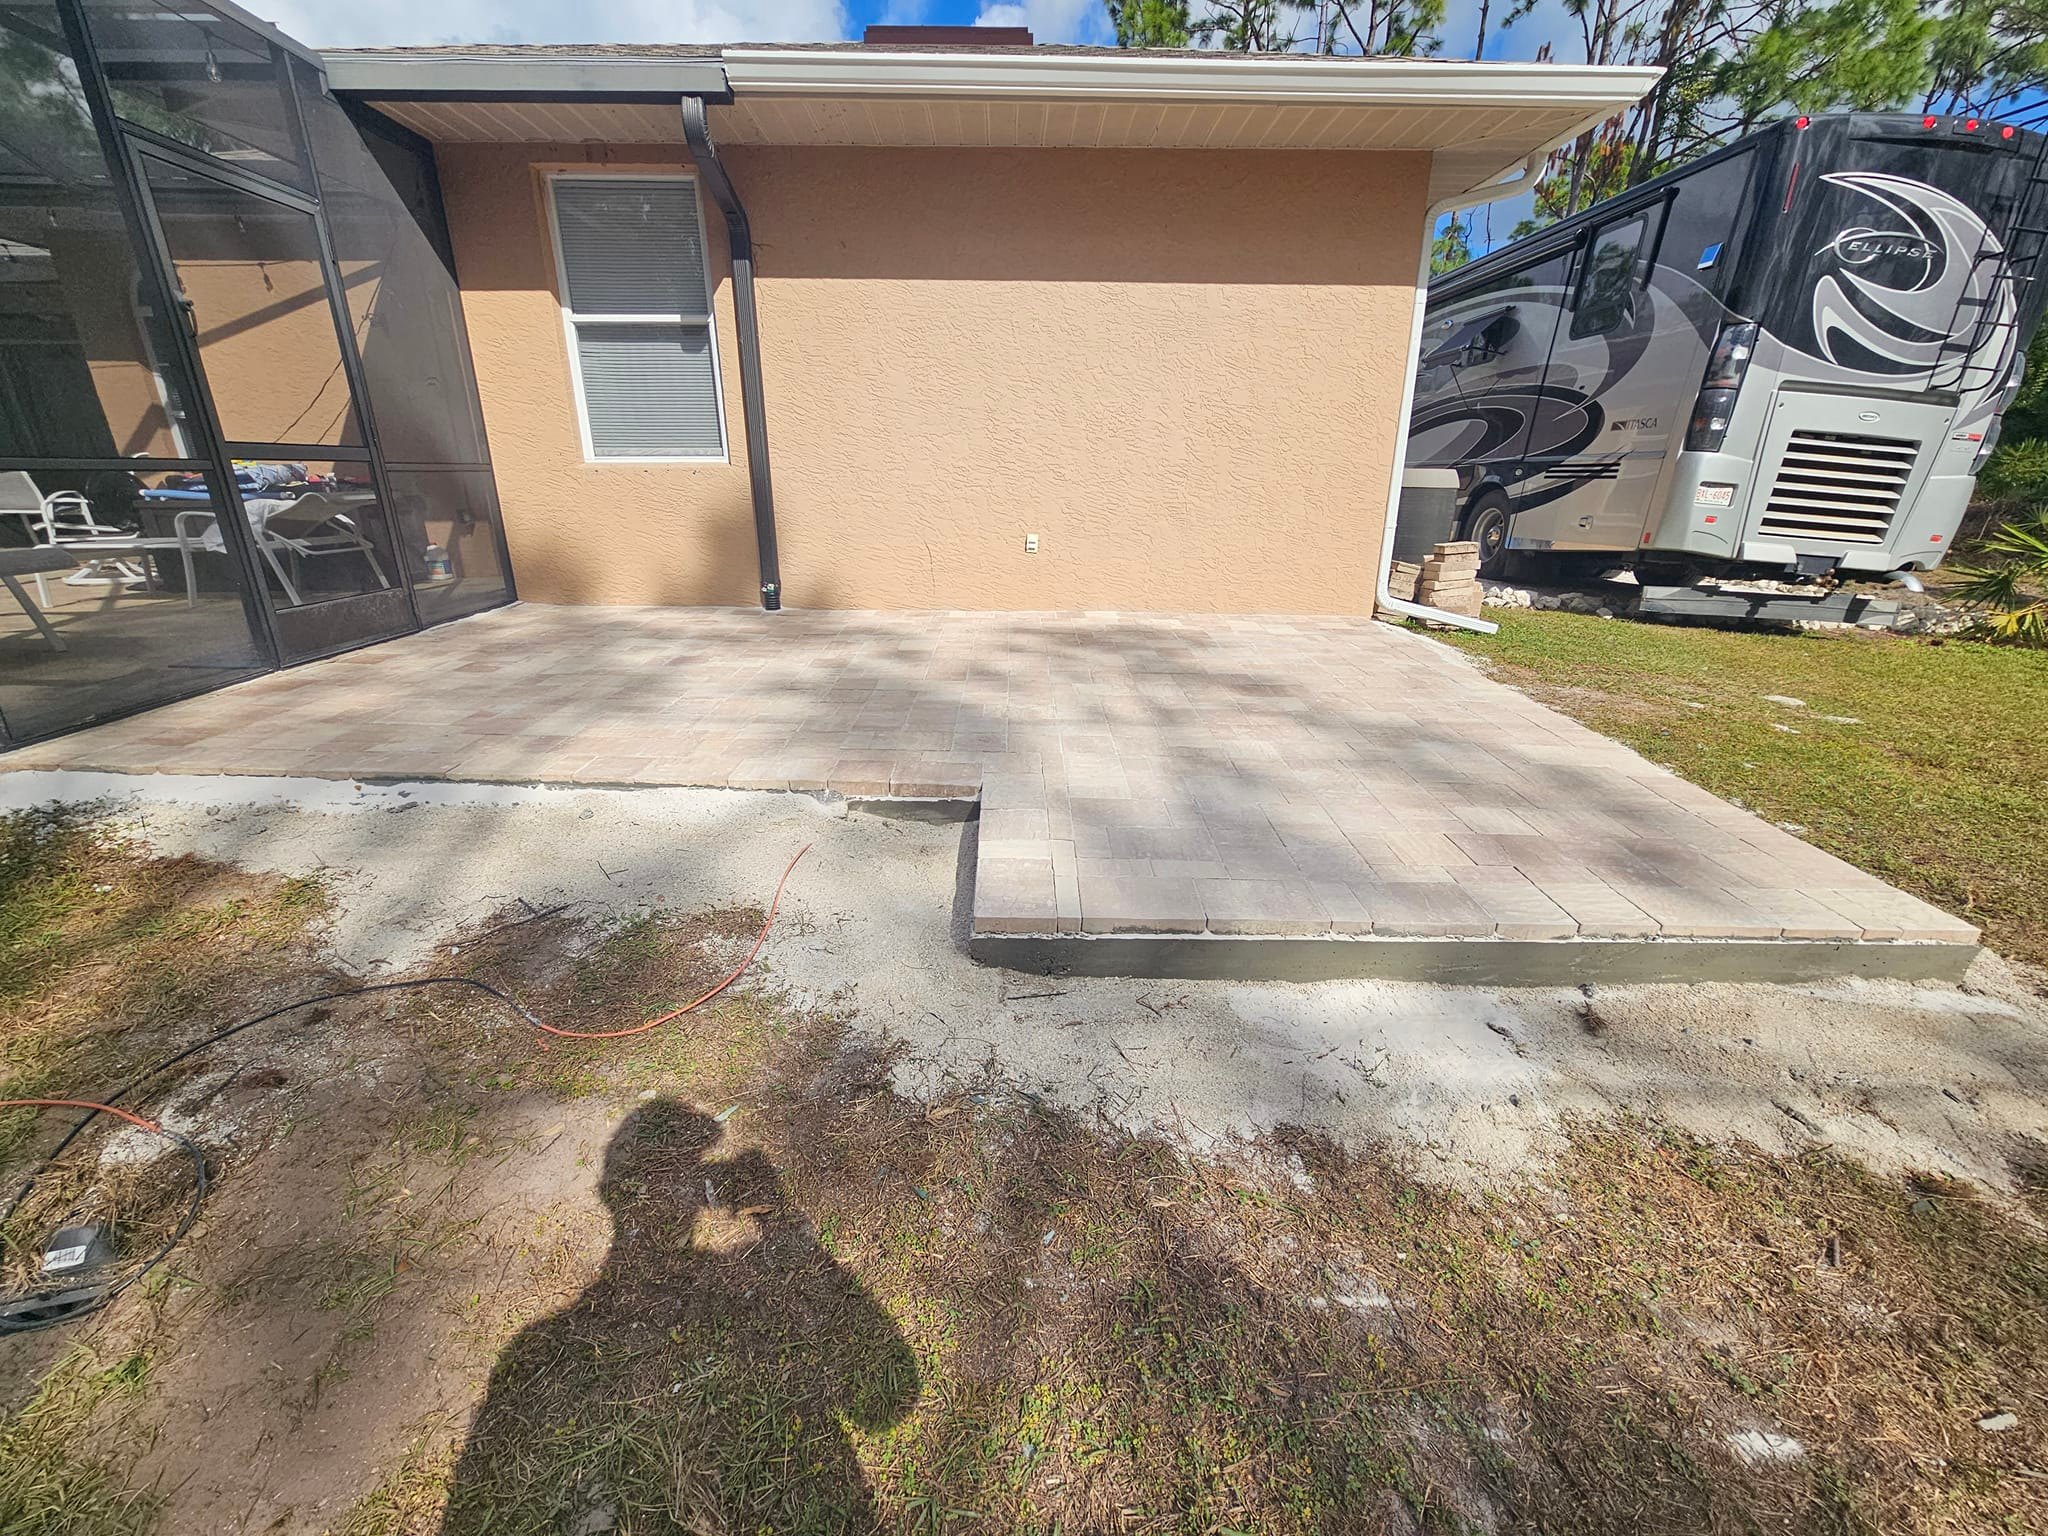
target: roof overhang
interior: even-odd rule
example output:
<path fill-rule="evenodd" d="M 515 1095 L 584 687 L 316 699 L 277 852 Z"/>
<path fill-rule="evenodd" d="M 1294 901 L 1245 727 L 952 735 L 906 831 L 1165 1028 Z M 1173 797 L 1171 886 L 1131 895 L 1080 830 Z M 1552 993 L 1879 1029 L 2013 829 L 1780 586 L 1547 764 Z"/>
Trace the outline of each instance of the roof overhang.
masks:
<path fill-rule="evenodd" d="M 557 101 L 671 102 L 686 94 L 721 100 L 727 95 L 726 77 L 717 57 L 582 55 L 553 52 L 521 54 L 406 53 L 392 50 L 334 50 L 321 55 L 331 89 L 367 100 L 512 102 Z"/>
<path fill-rule="evenodd" d="M 702 56 L 336 52 L 325 55 L 331 84 L 433 140 L 444 142 L 681 142 L 677 97 L 697 94 L 716 104 L 710 120 L 719 142 L 738 145 L 1377 150 L 1429 153 L 1431 201 L 1478 188 L 1631 105 L 1658 81 L 1658 69 L 1274 54 L 1004 51 L 888 51 L 860 48 L 731 48 Z"/>

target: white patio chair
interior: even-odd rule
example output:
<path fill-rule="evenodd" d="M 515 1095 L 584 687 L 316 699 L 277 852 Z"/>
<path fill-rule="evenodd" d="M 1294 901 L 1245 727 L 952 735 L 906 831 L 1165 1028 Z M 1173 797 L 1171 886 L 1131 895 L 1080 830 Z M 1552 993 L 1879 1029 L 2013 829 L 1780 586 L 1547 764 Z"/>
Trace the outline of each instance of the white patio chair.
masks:
<path fill-rule="evenodd" d="M 46 498 L 29 473 L 17 470 L 0 472 L 0 517 L 20 518 L 23 522 L 25 535 L 32 544 L 43 542 L 41 534 L 47 522 Z M 50 602 L 44 576 L 39 569 L 34 576 L 38 599 L 44 606 Z"/>
<path fill-rule="evenodd" d="M 18 577 L 29 574 L 40 584 L 45 573 L 72 568 L 75 563 L 66 552 L 46 546 L 0 548 L 0 582 L 15 599 L 35 628 L 53 651 L 61 653 L 68 649 L 67 644 L 48 621 L 37 602 L 21 586 Z"/>
<path fill-rule="evenodd" d="M 344 509 L 349 503 L 317 489 L 289 501 L 267 500 L 261 503 L 262 515 L 256 519 L 258 541 L 271 556 L 270 563 L 293 603 L 302 601 L 294 585 L 287 579 L 273 551 L 283 550 L 300 559 L 339 554 L 362 554 L 381 588 L 388 589 L 393 585 L 383 570 L 374 545 Z"/>
<path fill-rule="evenodd" d="M 152 593 L 158 587 L 149 556 L 178 551 L 187 568 L 188 602 L 191 598 L 189 553 L 182 538 L 142 535 L 99 521 L 88 498 L 75 490 L 43 494 L 26 472 L 14 471 L 0 474 L 0 511 L 24 517 L 31 497 L 37 504 L 31 524 L 31 537 L 47 547 L 60 548 L 75 557 L 70 564 L 80 567 L 64 579 L 67 585 L 119 585 L 138 580 Z M 47 588 L 39 574 L 36 585 L 41 602 L 48 603 Z"/>

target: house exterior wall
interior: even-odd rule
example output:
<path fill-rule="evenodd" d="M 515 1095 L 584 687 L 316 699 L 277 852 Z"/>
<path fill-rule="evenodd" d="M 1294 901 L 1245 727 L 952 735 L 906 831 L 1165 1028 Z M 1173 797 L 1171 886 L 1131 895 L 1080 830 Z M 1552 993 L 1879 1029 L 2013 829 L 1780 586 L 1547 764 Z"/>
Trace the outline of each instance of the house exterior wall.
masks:
<path fill-rule="evenodd" d="M 757 148 L 724 151 L 754 232 L 765 391 L 786 603 L 814 607 L 1370 612 L 1426 198 L 1427 155 L 1371 153 Z M 704 197 L 730 464 L 589 464 L 582 456 L 544 204 L 549 171 L 687 169 L 680 146 L 448 146 L 438 154 L 510 547 L 525 598 L 568 603 L 753 603 L 758 586 L 725 230 Z"/>

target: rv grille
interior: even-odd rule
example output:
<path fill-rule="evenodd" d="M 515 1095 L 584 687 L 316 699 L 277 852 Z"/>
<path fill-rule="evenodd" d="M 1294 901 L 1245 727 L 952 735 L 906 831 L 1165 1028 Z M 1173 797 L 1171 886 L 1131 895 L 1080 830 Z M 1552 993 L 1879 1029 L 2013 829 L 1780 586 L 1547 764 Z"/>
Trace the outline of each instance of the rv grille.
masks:
<path fill-rule="evenodd" d="M 1883 543 L 1888 534 L 1920 449 L 1917 441 L 1797 430 L 1790 435 L 1758 532 L 1841 543 Z"/>

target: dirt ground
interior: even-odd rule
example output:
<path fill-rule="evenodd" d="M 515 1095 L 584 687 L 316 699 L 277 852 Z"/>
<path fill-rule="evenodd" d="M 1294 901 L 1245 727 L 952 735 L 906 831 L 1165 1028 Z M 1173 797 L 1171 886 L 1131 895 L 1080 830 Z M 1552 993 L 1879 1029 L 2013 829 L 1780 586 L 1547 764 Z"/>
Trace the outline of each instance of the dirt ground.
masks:
<path fill-rule="evenodd" d="M 342 999 L 207 1052 L 148 1107 L 205 1144 L 221 1178 L 176 1258 L 99 1320 L 0 1342 L 0 1525 L 29 1532 L 956 1530 L 2028 1530 L 2048 1524 L 2048 1009 L 2033 979 L 1987 954 L 1959 989 L 1882 983 L 1508 992 L 1360 983 L 1290 986 L 1034 978 L 977 967 L 963 954 L 963 828 L 847 815 L 800 797 L 693 791 L 492 791 L 240 781 L 70 781 L 0 775 L 0 812 L 48 797 L 108 799 L 103 823 L 51 832 L 23 857 L 0 936 L 0 1083 L 12 1094 L 96 1087 L 223 1022 L 350 980 L 461 973 L 507 988 L 540 1018 L 582 1029 L 622 1028 L 701 991 L 747 952 L 778 874 L 807 842 L 760 964 L 741 987 L 672 1027 L 624 1042 L 548 1041 L 491 998 L 453 987 Z M 81 1184 L 170 1164 L 125 1130 L 65 1170 Z M 0 1136 L 8 1170 L 54 1134 L 42 1123 Z"/>
<path fill-rule="evenodd" d="M 75 801 L 120 788 L 119 819 L 159 851 L 320 881 L 336 901 L 321 937 L 335 967 L 364 978 L 405 973 L 449 958 L 441 937 L 504 912 L 560 911 L 590 919 L 763 903 L 791 855 L 807 843 L 766 968 L 798 1008 L 844 1008 L 877 1041 L 898 1047 L 893 1083 L 917 1096 L 997 1073 L 1124 1131 L 1162 1131 L 1198 1145 L 1299 1125 L 1357 1146 L 1382 1141 L 1419 1152 L 1455 1181 L 1512 1174 L 1557 1145 L 1565 1118 L 1623 1109 L 1656 1115 L 1687 1131 L 1791 1151 L 1818 1139 L 1883 1171 L 1932 1170 L 2008 1191 L 2013 1137 L 2048 1137 L 2042 1051 L 2048 1000 L 1988 952 L 1960 988 L 1851 980 L 1804 987 L 1719 985 L 1517 992 L 1362 981 L 1293 985 L 1029 977 L 976 965 L 963 951 L 972 869 L 970 828 L 838 813 L 806 796 L 701 790 L 575 791 L 448 785 L 377 786 L 319 781 L 20 774 L 0 776 L 0 809 L 60 791 Z"/>

